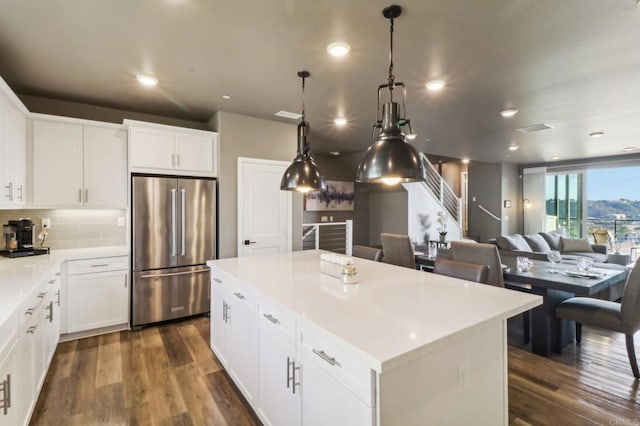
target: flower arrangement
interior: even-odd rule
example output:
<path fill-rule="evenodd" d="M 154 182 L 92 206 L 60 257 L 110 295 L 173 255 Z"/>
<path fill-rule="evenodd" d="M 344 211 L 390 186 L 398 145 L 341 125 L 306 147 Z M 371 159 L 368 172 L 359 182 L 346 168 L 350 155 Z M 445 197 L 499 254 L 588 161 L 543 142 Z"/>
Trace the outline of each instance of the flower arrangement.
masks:
<path fill-rule="evenodd" d="M 447 231 L 446 232 L 447 221 L 447 217 L 448 219 L 447 213 L 443 211 L 439 211 L 437 214 L 437 221 L 439 224 L 439 233 L 442 235 L 446 235 Z"/>

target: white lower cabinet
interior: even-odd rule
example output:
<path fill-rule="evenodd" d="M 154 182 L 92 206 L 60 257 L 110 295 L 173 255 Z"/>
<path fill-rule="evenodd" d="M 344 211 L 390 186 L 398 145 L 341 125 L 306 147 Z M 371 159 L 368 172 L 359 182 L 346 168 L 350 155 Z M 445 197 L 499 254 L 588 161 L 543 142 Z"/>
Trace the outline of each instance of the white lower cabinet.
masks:
<path fill-rule="evenodd" d="M 212 267 L 211 318 L 211 348 L 264 424 L 276 426 L 313 425 L 374 425 L 376 417 L 376 395 L 375 376 L 358 357 L 338 343 L 331 342 L 326 336 L 312 328 L 306 328 L 305 321 L 287 309 L 268 300 L 255 291 L 216 267 Z"/>
<path fill-rule="evenodd" d="M 18 398 L 19 380 L 19 352 L 17 349 L 16 339 L 12 339 L 6 349 L 0 351 L 0 426 L 17 426 L 19 423 Z"/>
<path fill-rule="evenodd" d="M 257 307 L 254 296 L 248 291 L 241 287 L 227 276 L 212 271 L 211 314 L 211 347 L 221 363 L 227 370 L 249 403 L 253 404 L 257 402 L 258 388 L 258 346 Z"/>
<path fill-rule="evenodd" d="M 128 260 L 127 255 L 117 257 L 89 259 L 68 262 L 67 267 L 66 294 L 66 325 L 64 329 L 66 333 L 72 333 L 120 325 L 127 326 L 129 321 L 129 283 Z"/>

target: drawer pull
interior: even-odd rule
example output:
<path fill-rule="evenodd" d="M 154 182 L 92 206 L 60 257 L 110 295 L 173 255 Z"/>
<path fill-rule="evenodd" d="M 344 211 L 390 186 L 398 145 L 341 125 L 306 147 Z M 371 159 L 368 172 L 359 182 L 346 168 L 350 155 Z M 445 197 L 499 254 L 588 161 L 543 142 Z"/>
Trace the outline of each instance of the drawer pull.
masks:
<path fill-rule="evenodd" d="M 32 315 L 34 311 L 34 308 L 29 308 L 25 311 L 25 315 Z"/>
<path fill-rule="evenodd" d="M 213 278 L 213 281 L 217 283 L 222 284 L 222 280 L 221 280 L 218 278 Z"/>
<path fill-rule="evenodd" d="M 270 314 L 264 314 L 262 315 L 272 323 L 276 325 L 279 325 L 280 323 L 278 319 L 274 317 Z"/>
<path fill-rule="evenodd" d="M 34 334 L 38 326 L 39 325 L 33 325 L 35 326 L 31 326 L 27 329 L 27 333 L 30 334 Z"/>
<path fill-rule="evenodd" d="M 238 292 L 235 292 L 234 294 L 238 299 L 243 300 L 245 299 L 245 296 Z"/>
<path fill-rule="evenodd" d="M 102 267 L 107 267 L 110 265 L 108 264 L 97 264 L 93 265 L 91 265 L 89 266 L 93 268 Z"/>
<path fill-rule="evenodd" d="M 39 293 L 37 297 L 40 299 L 41 299 L 45 297 L 47 293 L 46 292 L 43 292 Z"/>
<path fill-rule="evenodd" d="M 321 350 L 313 349 L 313 353 L 314 353 L 322 359 L 328 363 L 333 366 L 337 365 L 337 362 L 335 358 L 330 356 L 326 354 L 324 350 Z"/>
<path fill-rule="evenodd" d="M 52 285 L 54 284 L 56 280 L 54 278 L 53 280 L 49 280 L 48 282 L 51 286 Z"/>

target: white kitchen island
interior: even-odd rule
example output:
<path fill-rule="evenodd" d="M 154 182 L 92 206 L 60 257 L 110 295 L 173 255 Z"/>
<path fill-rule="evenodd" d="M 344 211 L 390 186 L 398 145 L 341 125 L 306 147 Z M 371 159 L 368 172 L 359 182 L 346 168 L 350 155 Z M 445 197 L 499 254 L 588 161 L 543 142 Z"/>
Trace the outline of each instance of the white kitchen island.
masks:
<path fill-rule="evenodd" d="M 498 425 L 508 423 L 506 319 L 541 304 L 542 299 L 537 296 L 356 258 L 359 284 L 343 285 L 340 280 L 320 272 L 320 251 L 299 252 L 217 260 L 206 263 L 212 268 L 211 346 L 214 352 L 262 421 L 274 425 L 409 425 L 450 424 Z"/>

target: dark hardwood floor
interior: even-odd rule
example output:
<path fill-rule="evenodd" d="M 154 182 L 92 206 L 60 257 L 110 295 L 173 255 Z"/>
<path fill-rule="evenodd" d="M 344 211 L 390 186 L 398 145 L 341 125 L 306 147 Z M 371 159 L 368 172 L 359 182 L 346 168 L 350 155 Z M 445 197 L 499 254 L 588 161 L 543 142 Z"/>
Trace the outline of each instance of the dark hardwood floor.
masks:
<path fill-rule="evenodd" d="M 254 425 L 260 423 L 214 357 L 208 346 L 209 320 L 203 317 L 135 331 L 127 331 L 63 343 L 59 345 L 32 419 L 32 425 Z M 582 346 L 569 345 L 562 354 L 546 358 L 532 354 L 522 345 L 516 322 L 510 324 L 509 347 L 509 423 L 515 425 L 640 425 L 640 382 L 633 379 L 628 363 L 623 336 L 584 327 Z"/>

